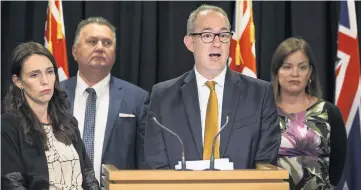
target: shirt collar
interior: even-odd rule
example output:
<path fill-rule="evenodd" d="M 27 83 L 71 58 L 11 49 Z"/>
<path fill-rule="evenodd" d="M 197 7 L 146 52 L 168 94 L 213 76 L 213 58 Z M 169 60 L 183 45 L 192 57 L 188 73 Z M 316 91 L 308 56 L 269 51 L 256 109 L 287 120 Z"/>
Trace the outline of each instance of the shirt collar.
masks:
<path fill-rule="evenodd" d="M 100 81 L 91 87 L 96 91 L 97 97 L 100 97 L 107 91 L 105 90 L 109 90 L 110 77 L 110 72 L 107 76 Z M 83 94 L 89 86 L 88 86 L 84 80 L 80 77 L 80 76 L 78 71 L 77 78 L 77 87 L 76 87 L 78 92 L 80 92 L 80 94 Z"/>
<path fill-rule="evenodd" d="M 221 87 L 225 86 L 224 85 L 226 72 L 227 70 L 227 66 L 225 66 L 221 73 L 215 77 L 212 81 L 215 81 L 217 86 L 218 84 Z M 197 85 L 198 87 L 202 87 L 208 80 L 209 82 L 209 80 L 200 74 L 197 70 L 195 66 L 194 65 L 194 69 L 196 77 Z"/>

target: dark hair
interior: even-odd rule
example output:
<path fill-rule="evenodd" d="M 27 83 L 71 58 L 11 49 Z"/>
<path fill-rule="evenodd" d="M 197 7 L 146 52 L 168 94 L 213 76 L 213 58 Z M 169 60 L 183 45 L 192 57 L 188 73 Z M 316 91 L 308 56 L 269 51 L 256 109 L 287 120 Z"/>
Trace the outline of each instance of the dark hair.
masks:
<path fill-rule="evenodd" d="M 308 42 L 300 37 L 291 37 L 282 42 L 277 48 L 273 55 L 271 63 L 271 69 L 272 83 L 275 95 L 276 100 L 278 100 L 280 93 L 280 88 L 279 83 L 278 72 L 280 68 L 283 64 L 285 58 L 289 55 L 297 51 L 302 51 L 309 60 L 310 67 L 312 68 L 312 72 L 310 77 L 311 81 L 308 82 L 308 85 L 306 85 L 305 92 L 312 96 L 319 97 L 321 96 L 321 90 L 320 83 L 318 79 L 315 64 L 316 64 L 314 56 L 311 48 Z"/>
<path fill-rule="evenodd" d="M 27 42 L 19 45 L 13 50 L 11 57 L 12 68 L 11 75 L 15 75 L 21 78 L 21 72 L 25 62 L 31 55 L 39 55 L 47 57 L 52 63 L 56 77 L 54 87 L 54 93 L 48 104 L 48 113 L 51 120 L 53 131 L 56 139 L 68 145 L 74 140 L 77 141 L 74 127 L 77 127 L 77 121 L 73 116 L 68 113 L 70 103 L 68 102 L 66 93 L 60 89 L 57 66 L 55 60 L 49 50 L 42 45 L 34 42 Z M 11 82 L 4 100 L 5 113 L 8 112 L 14 113 L 20 120 L 22 128 L 23 128 L 26 142 L 32 145 L 34 140 L 33 135 L 35 133 L 40 133 L 44 147 L 47 151 L 47 138 L 42 125 L 32 109 L 28 104 L 25 97 L 24 99 L 22 90 L 12 82 Z"/>

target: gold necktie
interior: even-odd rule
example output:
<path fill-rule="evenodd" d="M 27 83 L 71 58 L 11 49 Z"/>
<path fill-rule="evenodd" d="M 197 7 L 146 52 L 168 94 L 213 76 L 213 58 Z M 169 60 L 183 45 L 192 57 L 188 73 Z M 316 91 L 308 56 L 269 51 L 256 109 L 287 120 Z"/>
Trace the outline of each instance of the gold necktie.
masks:
<path fill-rule="evenodd" d="M 215 82 L 213 81 L 210 81 L 206 82 L 207 87 L 209 87 L 210 91 L 209 99 L 208 100 L 206 116 L 205 123 L 204 145 L 203 156 L 203 160 L 209 160 L 211 156 L 212 148 L 212 144 L 214 136 L 217 134 L 218 130 L 218 107 L 217 96 L 215 90 Z M 216 159 L 220 157 L 219 154 L 219 137 L 218 137 L 215 144 L 215 150 L 214 155 Z"/>

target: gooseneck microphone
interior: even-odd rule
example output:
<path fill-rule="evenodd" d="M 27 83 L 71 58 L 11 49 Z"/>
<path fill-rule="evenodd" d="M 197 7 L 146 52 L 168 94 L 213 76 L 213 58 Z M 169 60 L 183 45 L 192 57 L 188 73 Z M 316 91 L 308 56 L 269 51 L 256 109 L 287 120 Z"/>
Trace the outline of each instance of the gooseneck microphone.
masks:
<path fill-rule="evenodd" d="M 185 154 L 183 141 L 181 139 L 176 133 L 159 123 L 155 117 L 154 115 L 152 118 L 158 126 L 159 126 L 173 135 L 177 137 L 181 145 L 182 150 L 181 159 L 181 170 L 187 170 L 186 167 Z M 227 120 L 228 122 L 228 119 Z"/>
<path fill-rule="evenodd" d="M 215 150 L 215 146 L 216 140 L 219 135 L 224 128 L 226 128 L 227 125 L 229 120 L 229 116 L 227 116 L 226 119 L 226 121 L 224 125 L 223 125 L 215 136 L 213 140 L 212 146 L 212 150 L 210 160 L 210 165 L 209 169 L 206 170 L 215 170 L 214 165 L 215 165 L 214 161 L 215 162 L 214 154 Z"/>

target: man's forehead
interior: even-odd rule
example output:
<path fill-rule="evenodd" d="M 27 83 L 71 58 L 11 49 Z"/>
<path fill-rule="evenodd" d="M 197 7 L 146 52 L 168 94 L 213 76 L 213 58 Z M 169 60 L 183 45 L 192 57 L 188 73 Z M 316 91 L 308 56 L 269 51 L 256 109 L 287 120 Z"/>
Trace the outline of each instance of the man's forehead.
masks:
<path fill-rule="evenodd" d="M 201 11 L 197 17 L 196 16 L 195 24 L 201 26 L 202 28 L 204 24 L 205 25 L 210 25 L 217 24 L 217 25 L 221 23 L 222 24 L 227 28 L 229 27 L 228 24 L 227 19 L 223 14 L 216 11 L 210 10 L 204 10 L 206 11 Z M 209 26 L 205 26 L 203 27 L 208 27 Z"/>
<path fill-rule="evenodd" d="M 89 25 L 84 26 L 82 30 L 80 32 L 80 37 L 86 38 L 86 39 L 91 38 L 104 39 L 102 38 L 110 39 L 114 40 L 114 37 L 113 32 L 109 27 L 105 25 L 93 24 L 93 26 L 88 26 L 92 24 L 87 24 Z"/>
<path fill-rule="evenodd" d="M 104 33 L 102 34 L 107 33 L 112 34 L 113 32 L 108 26 L 95 23 L 91 23 L 91 24 L 86 25 L 81 29 L 80 33 L 88 34 L 97 33 Z"/>
<path fill-rule="evenodd" d="M 215 10 L 203 10 L 199 12 L 197 16 L 198 17 L 207 17 L 212 15 L 215 16 L 217 15 L 224 18 L 226 16 L 222 14 L 222 13 Z"/>
<path fill-rule="evenodd" d="M 88 34 L 83 36 L 87 39 L 108 39 L 113 40 L 113 36 L 111 35 L 97 34 Z"/>

